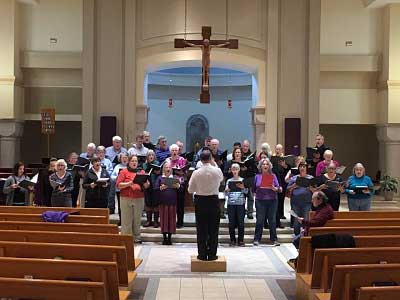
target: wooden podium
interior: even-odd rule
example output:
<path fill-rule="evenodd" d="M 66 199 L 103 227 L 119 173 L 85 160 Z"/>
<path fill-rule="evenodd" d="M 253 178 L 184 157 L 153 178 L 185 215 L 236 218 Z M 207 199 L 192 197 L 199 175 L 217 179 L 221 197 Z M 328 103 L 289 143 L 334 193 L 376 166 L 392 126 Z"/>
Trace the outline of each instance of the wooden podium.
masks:
<path fill-rule="evenodd" d="M 191 256 L 191 272 L 226 272 L 227 270 L 227 264 L 225 256 L 218 256 L 218 259 L 213 261 L 203 261 L 198 259 L 196 255 L 192 255 L 194 256 Z"/>

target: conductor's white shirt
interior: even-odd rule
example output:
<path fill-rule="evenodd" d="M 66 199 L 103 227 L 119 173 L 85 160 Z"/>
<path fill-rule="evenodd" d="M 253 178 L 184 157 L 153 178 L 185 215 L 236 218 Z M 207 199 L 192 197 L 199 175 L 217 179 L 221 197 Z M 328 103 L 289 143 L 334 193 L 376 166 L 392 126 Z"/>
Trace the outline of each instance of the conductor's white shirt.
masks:
<path fill-rule="evenodd" d="M 209 163 L 205 163 L 198 169 L 194 171 L 190 179 L 188 189 L 189 193 L 195 193 L 199 196 L 205 196 L 218 195 L 219 191 L 220 184 L 223 179 L 223 175 L 221 170 L 219 167 L 213 166 Z"/>

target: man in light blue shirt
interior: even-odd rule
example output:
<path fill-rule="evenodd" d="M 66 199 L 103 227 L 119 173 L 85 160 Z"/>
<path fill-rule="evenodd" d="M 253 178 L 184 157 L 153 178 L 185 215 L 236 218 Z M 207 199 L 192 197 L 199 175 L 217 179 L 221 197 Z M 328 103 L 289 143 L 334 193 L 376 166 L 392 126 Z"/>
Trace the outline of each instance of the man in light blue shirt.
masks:
<path fill-rule="evenodd" d="M 106 152 L 105 153 L 107 158 L 112 162 L 114 161 L 115 157 L 116 157 L 122 152 L 126 153 L 128 151 L 122 145 L 122 138 L 119 136 L 114 136 L 112 139 L 112 143 L 113 145 L 106 148 Z M 113 163 L 113 166 L 117 165 L 115 164 L 117 163 Z"/>
<path fill-rule="evenodd" d="M 105 158 L 105 147 L 103 146 L 98 146 L 96 150 L 96 154 L 101 160 L 101 166 L 107 171 L 109 176 L 111 176 L 113 170 L 113 166 L 111 162 L 108 158 Z"/>
<path fill-rule="evenodd" d="M 93 156 L 96 150 L 96 145 L 93 143 L 89 143 L 87 146 L 87 151 L 80 154 L 80 157 L 88 159 L 91 159 Z"/>

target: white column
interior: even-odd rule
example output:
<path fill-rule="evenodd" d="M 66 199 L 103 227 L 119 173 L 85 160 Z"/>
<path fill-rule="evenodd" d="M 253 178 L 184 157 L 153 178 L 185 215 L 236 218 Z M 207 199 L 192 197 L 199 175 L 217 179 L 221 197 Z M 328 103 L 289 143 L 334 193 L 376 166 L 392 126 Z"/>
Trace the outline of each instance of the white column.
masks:
<path fill-rule="evenodd" d="M 23 132 L 23 122 L 14 120 L 0 120 L 0 167 L 12 167 L 17 161 L 21 159 L 21 139 Z"/>

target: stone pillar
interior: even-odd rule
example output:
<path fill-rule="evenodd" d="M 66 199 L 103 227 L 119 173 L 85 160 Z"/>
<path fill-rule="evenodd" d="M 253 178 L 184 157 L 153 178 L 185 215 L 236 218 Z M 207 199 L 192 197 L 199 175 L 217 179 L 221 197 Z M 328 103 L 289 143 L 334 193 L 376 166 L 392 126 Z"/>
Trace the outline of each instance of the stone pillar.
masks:
<path fill-rule="evenodd" d="M 382 172 L 382 176 L 386 174 L 400 179 L 400 171 L 399 167 L 400 155 L 400 124 L 388 124 L 384 125 L 377 125 L 377 136 L 379 143 L 380 154 L 379 157 L 379 166 Z"/>
<path fill-rule="evenodd" d="M 307 115 L 308 117 L 308 128 L 307 143 L 309 146 L 313 146 L 316 134 L 319 133 L 319 113 L 320 91 L 320 85 L 319 81 L 320 77 L 320 38 L 321 16 L 321 0 L 309 0 L 308 39 L 308 62 L 307 66 L 308 70 L 308 85 L 307 89 L 308 107 Z"/>
<path fill-rule="evenodd" d="M 124 137 L 134 138 L 136 131 L 136 101 L 135 97 L 136 47 L 136 0 L 83 0 L 83 90 L 82 105 L 84 114 L 82 116 L 82 146 L 90 142 L 99 142 L 99 121 L 101 116 L 117 116 L 117 134 Z"/>
<path fill-rule="evenodd" d="M 143 132 L 144 131 L 148 121 L 148 115 L 149 107 L 146 105 L 137 105 L 136 108 L 136 133 L 139 134 Z"/>
<path fill-rule="evenodd" d="M 23 122 L 14 120 L 0 120 L 0 167 L 12 167 L 17 161 L 21 159 L 20 152 L 21 154 L 21 139 L 23 132 Z"/>
<path fill-rule="evenodd" d="M 265 131 L 266 133 L 265 127 L 266 129 L 265 119 L 266 121 L 265 112 L 265 107 L 256 107 L 251 109 L 252 119 L 253 131 L 254 139 L 253 137 L 254 144 L 252 145 L 252 149 L 259 149 L 261 148 L 261 144 L 266 141 L 266 136 Z"/>

